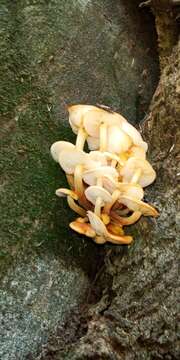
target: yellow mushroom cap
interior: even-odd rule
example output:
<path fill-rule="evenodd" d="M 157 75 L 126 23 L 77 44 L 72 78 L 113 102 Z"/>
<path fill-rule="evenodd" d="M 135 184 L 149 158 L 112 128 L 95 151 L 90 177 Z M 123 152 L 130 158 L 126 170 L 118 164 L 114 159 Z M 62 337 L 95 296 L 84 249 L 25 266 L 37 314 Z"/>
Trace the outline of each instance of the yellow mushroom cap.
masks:
<path fill-rule="evenodd" d="M 88 154 L 84 153 L 86 152 L 75 150 L 71 151 L 62 151 L 59 156 L 59 163 L 63 170 L 68 174 L 73 174 L 77 165 L 83 164 L 86 160 L 86 155 Z"/>
<path fill-rule="evenodd" d="M 123 176 L 123 181 L 126 182 L 130 182 L 135 172 L 139 169 L 141 170 L 141 174 L 139 179 L 138 182 L 142 187 L 145 187 L 152 183 L 155 179 L 156 178 L 156 174 L 154 170 L 147 160 L 139 159 L 141 158 L 132 157 L 130 158 L 129 158 L 120 172 L 120 175 Z"/>
<path fill-rule="evenodd" d="M 70 228 L 79 233 L 88 237 L 93 238 L 94 238 L 96 234 L 95 232 L 92 228 L 90 224 L 85 222 L 81 222 L 77 220 L 75 221 L 74 221 L 69 224 Z"/>
<path fill-rule="evenodd" d="M 148 204 L 144 202 L 134 198 L 127 196 L 124 195 L 119 197 L 119 202 L 128 207 L 130 210 L 135 211 L 139 211 L 145 216 L 151 216 L 156 217 L 159 215 L 156 209 Z"/>
<path fill-rule="evenodd" d="M 56 141 L 58 142 L 54 142 L 51 146 L 50 151 L 51 155 L 54 160 L 54 161 L 58 162 L 59 160 L 59 156 L 62 151 L 67 150 L 71 150 L 75 149 L 75 145 L 69 142 L 65 141 Z"/>
<path fill-rule="evenodd" d="M 117 180 L 118 176 L 118 175 L 117 171 L 113 168 L 109 166 L 100 166 L 102 167 L 92 169 L 84 172 L 83 175 L 83 179 L 86 184 L 91 185 L 96 185 L 97 179 L 100 177 L 109 176 Z"/>
<path fill-rule="evenodd" d="M 143 141 L 141 134 L 138 131 L 133 125 L 127 122 L 122 122 L 122 130 L 130 136 L 134 144 L 142 147 L 146 152 L 148 148 L 148 147 L 147 143 Z"/>
<path fill-rule="evenodd" d="M 111 125 L 113 126 L 109 126 L 107 134 L 107 151 L 110 152 L 118 154 L 122 152 L 126 152 L 130 147 L 132 145 L 132 141 L 129 135 L 126 134 L 120 127 L 116 125 Z"/>
<path fill-rule="evenodd" d="M 85 191 L 85 195 L 88 200 L 94 205 L 96 204 L 96 201 L 98 197 L 101 198 L 101 205 L 104 206 L 106 202 L 107 203 L 108 203 L 112 201 L 112 197 L 108 191 L 101 187 L 96 185 L 94 186 L 89 186 Z"/>

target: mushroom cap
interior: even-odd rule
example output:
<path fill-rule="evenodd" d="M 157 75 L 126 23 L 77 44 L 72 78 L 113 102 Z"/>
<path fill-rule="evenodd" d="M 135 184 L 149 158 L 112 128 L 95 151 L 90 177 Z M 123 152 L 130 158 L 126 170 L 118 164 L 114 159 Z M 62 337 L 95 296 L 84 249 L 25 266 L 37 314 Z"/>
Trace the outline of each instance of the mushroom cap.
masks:
<path fill-rule="evenodd" d="M 113 125 L 108 128 L 107 137 L 107 151 L 118 154 L 122 152 L 124 152 L 128 150 L 132 144 L 132 142 L 131 137 L 120 128 L 120 126 L 114 125 Z"/>
<path fill-rule="evenodd" d="M 96 234 L 94 230 L 92 228 L 90 224 L 85 222 L 81 222 L 77 220 L 75 221 L 74 221 L 69 224 L 70 228 L 79 233 L 84 235 L 88 237 L 94 238 Z"/>
<path fill-rule="evenodd" d="M 133 198 L 132 197 L 123 195 L 119 197 L 119 202 L 128 207 L 130 210 L 135 211 L 139 211 L 145 216 L 151 216 L 156 217 L 159 215 L 156 209 L 148 204 L 144 202 L 137 199 Z"/>
<path fill-rule="evenodd" d="M 69 122 L 73 131 L 73 132 L 77 133 L 78 126 L 79 127 L 80 127 L 82 123 L 83 115 L 90 110 L 92 110 L 96 109 L 96 107 L 92 105 L 85 105 L 78 104 L 74 105 L 70 105 L 66 108 L 68 108 L 69 116 Z"/>
<path fill-rule="evenodd" d="M 107 161 L 105 153 L 98 151 L 92 151 L 88 154 L 89 156 L 89 158 L 93 161 L 98 163 L 103 166 L 107 166 Z"/>
<path fill-rule="evenodd" d="M 108 126 L 115 125 L 121 126 L 122 122 L 126 122 L 126 121 L 120 114 L 112 112 L 107 111 L 101 108 L 96 108 L 95 110 L 89 111 L 88 112 L 84 114 L 83 120 L 83 124 L 86 131 L 90 136 L 97 138 L 99 137 L 99 132 L 100 124 L 104 123 L 108 125 Z"/>
<path fill-rule="evenodd" d="M 99 137 L 99 129 L 100 125 L 103 121 L 103 117 L 105 117 L 106 113 L 104 110 L 97 108 L 93 110 L 86 113 L 83 118 L 83 124 L 86 131 L 90 136 L 97 138 Z"/>
<path fill-rule="evenodd" d="M 132 157 L 128 159 L 124 166 L 120 171 L 120 175 L 123 176 L 123 181 L 126 182 L 130 182 L 136 170 L 141 169 L 142 172 L 138 182 L 142 187 L 145 187 L 152 183 L 155 179 L 156 178 L 156 174 L 154 170 L 147 160 L 139 159 L 141 158 Z"/>
<path fill-rule="evenodd" d="M 119 156 L 113 153 L 106 151 L 102 153 L 106 156 L 106 157 L 108 161 L 110 161 L 114 160 L 118 163 L 123 166 L 124 165 L 124 161 L 123 164 Z"/>
<path fill-rule="evenodd" d="M 94 205 L 96 204 L 96 201 L 98 197 L 100 197 L 102 202 L 102 206 L 104 206 L 105 203 L 108 203 L 112 201 L 112 198 L 109 192 L 103 188 L 95 185 L 96 186 L 89 186 L 85 191 L 85 195 L 88 200 Z"/>
<path fill-rule="evenodd" d="M 119 189 L 121 193 L 122 194 L 119 196 L 124 195 L 135 198 L 139 200 L 141 200 L 144 196 L 144 192 L 142 188 L 139 184 L 123 183 L 118 183 L 118 191 Z"/>
<path fill-rule="evenodd" d="M 91 224 L 91 225 L 93 229 L 97 235 L 105 236 L 107 235 L 107 231 L 106 227 L 103 222 L 96 214 L 91 211 L 87 211 L 87 215 Z"/>
<path fill-rule="evenodd" d="M 118 182 L 114 180 L 111 176 L 106 176 L 102 178 L 103 186 L 108 192 L 112 194 L 114 190 L 115 192 L 116 188 L 117 190 Z"/>
<path fill-rule="evenodd" d="M 130 157 L 134 157 L 143 159 L 144 161 L 146 158 L 146 152 L 144 148 L 140 146 L 134 145 L 129 149 L 129 151 L 128 152 Z"/>
<path fill-rule="evenodd" d="M 86 160 L 86 156 L 87 154 L 85 152 L 76 150 L 69 151 L 67 150 L 63 150 L 59 155 L 59 163 L 63 170 L 68 174 L 73 174 L 76 166 L 80 164 L 83 164 Z"/>
<path fill-rule="evenodd" d="M 113 168 L 109 166 L 100 166 L 102 167 L 95 168 L 84 172 L 83 175 L 83 179 L 86 184 L 91 185 L 96 185 L 96 184 L 98 177 L 110 176 L 116 180 L 117 180 L 118 176 L 118 175 L 117 171 Z"/>
<path fill-rule="evenodd" d="M 99 138 L 95 138 L 95 137 L 90 136 L 88 137 L 87 138 L 87 143 L 90 151 L 93 150 L 98 150 L 100 146 Z"/>
<path fill-rule="evenodd" d="M 65 141 L 58 141 L 56 142 L 55 142 L 51 145 L 50 150 L 51 155 L 54 160 L 54 161 L 58 162 L 59 158 L 59 154 L 63 151 L 66 150 L 71 150 L 75 149 L 75 145 L 69 142 Z"/>
<path fill-rule="evenodd" d="M 74 200 L 78 200 L 78 198 L 77 194 L 73 191 L 69 189 L 65 188 L 61 188 L 57 189 L 55 193 L 56 193 L 57 196 L 62 197 L 71 196 Z"/>
<path fill-rule="evenodd" d="M 147 143 L 143 141 L 141 134 L 138 131 L 133 125 L 127 122 L 122 122 L 122 130 L 130 136 L 134 144 L 139 146 L 143 147 L 146 152 L 148 148 L 148 147 Z"/>
<path fill-rule="evenodd" d="M 121 194 L 122 195 L 126 195 L 140 200 L 143 198 L 144 194 L 144 192 L 142 188 L 139 184 L 123 183 L 114 181 L 111 177 L 107 176 L 105 177 L 103 177 L 103 185 L 106 190 L 110 193 L 112 194 L 115 190 L 120 190 Z"/>
<path fill-rule="evenodd" d="M 88 170 L 97 168 L 102 166 L 106 166 L 107 164 L 106 156 L 102 152 L 98 151 L 91 151 L 91 152 L 86 154 L 86 159 L 84 165 L 85 169 Z"/>

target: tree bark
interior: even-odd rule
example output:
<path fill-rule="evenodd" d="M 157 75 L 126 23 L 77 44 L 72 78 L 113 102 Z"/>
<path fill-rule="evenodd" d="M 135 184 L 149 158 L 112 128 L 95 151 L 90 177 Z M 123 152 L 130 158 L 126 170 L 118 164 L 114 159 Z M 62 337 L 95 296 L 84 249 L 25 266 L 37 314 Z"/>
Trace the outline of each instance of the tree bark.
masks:
<path fill-rule="evenodd" d="M 179 65 L 180 41 L 174 48 L 171 55 L 166 60 L 166 65 L 163 69 L 159 83 L 151 104 L 149 114 L 142 127 L 142 133 L 149 146 L 149 156 L 153 165 L 157 172 L 157 181 L 146 190 L 147 200 L 155 204 L 161 213 L 157 221 L 145 218 L 138 223 L 133 231 L 136 235 L 134 243 L 122 257 L 122 252 L 115 248 L 106 257 L 106 272 L 112 275 L 112 286 L 106 292 L 98 304 L 90 311 L 91 317 L 89 321 L 87 334 L 69 350 L 58 355 L 58 359 L 106 359 L 119 360 L 124 359 L 128 360 L 137 359 L 180 359 L 180 350 L 178 344 L 178 292 L 179 288 L 178 275 L 178 233 L 180 222 L 180 218 L 177 211 L 178 195 L 178 179 L 180 175 L 178 153 L 179 149 L 178 138 L 179 133 L 178 120 L 180 113 L 179 97 L 180 93 L 180 70 Z"/>

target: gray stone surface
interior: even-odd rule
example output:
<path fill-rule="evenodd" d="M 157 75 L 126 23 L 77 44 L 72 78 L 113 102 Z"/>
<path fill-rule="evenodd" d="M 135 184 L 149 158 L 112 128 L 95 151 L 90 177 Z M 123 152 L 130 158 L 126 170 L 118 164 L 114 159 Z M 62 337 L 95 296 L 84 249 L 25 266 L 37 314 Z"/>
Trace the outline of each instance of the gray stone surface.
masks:
<path fill-rule="evenodd" d="M 49 146 L 58 139 L 75 140 L 68 126 L 65 103 L 103 103 L 120 111 L 134 123 L 144 116 L 155 86 L 158 72 L 157 58 L 153 49 L 155 39 L 152 26 L 143 11 L 139 10 L 135 2 L 130 6 L 124 1 L 104 0 L 98 1 L 49 0 L 21 0 L 17 1 L 0 0 L 0 96 L 1 100 L 0 135 L 0 204 L 1 208 L 0 241 L 1 294 L 0 357 L 4 360 L 25 359 L 31 351 L 32 358 L 47 340 L 48 336 L 55 331 L 57 324 L 61 324 L 74 308 L 86 301 L 86 290 L 101 263 L 103 249 L 78 236 L 68 228 L 68 222 L 75 217 L 64 202 L 55 198 L 54 192 L 57 187 L 66 185 L 64 174 L 49 157 Z"/>

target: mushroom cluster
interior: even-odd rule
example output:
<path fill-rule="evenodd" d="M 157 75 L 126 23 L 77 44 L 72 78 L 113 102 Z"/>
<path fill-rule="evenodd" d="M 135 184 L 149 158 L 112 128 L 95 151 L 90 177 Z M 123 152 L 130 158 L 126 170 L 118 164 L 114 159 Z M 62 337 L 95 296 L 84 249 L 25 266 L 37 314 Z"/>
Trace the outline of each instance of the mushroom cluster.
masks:
<path fill-rule="evenodd" d="M 133 224 L 143 215 L 157 217 L 158 213 L 154 207 L 142 201 L 144 194 L 143 188 L 152 183 L 156 179 L 156 174 L 149 162 L 146 160 L 147 144 L 142 138 L 140 134 L 123 116 L 103 106 L 79 105 L 68 106 L 69 118 L 69 122 L 72 130 L 77 136 L 75 145 L 69 142 L 63 141 L 58 141 L 52 144 L 50 151 L 54 160 L 59 163 L 62 168 L 65 172 L 70 189 L 60 188 L 56 190 L 56 195 L 60 197 L 66 196 L 69 207 L 78 214 L 78 218 L 74 221 L 70 223 L 70 228 L 79 233 L 91 238 L 98 244 L 109 242 L 116 244 L 130 244 L 133 240 L 132 236 L 125 235 L 123 227 Z M 86 141 L 90 151 L 88 153 L 83 150 Z"/>

